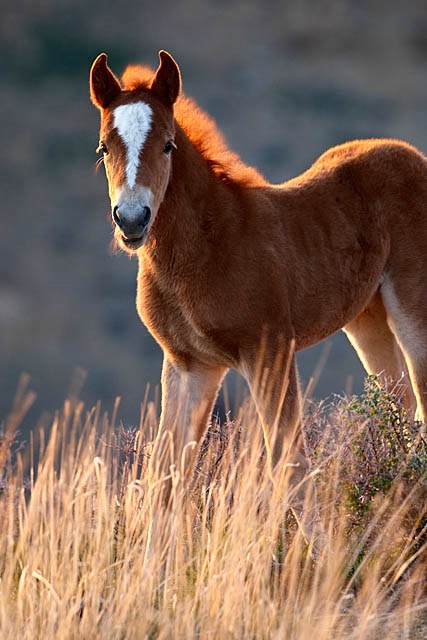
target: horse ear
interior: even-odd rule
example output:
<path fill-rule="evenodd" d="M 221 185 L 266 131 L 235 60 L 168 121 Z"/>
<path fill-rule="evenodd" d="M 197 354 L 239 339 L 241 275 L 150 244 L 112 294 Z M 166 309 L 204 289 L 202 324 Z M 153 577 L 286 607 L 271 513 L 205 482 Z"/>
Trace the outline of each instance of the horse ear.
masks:
<path fill-rule="evenodd" d="M 90 93 L 93 104 L 100 109 L 107 108 L 112 101 L 121 93 L 121 87 L 118 80 L 107 64 L 107 54 L 101 53 L 95 60 L 91 68 L 90 75 Z"/>
<path fill-rule="evenodd" d="M 181 77 L 179 67 L 173 58 L 168 52 L 161 50 L 159 54 L 160 63 L 151 86 L 151 90 L 163 101 L 170 106 L 174 104 L 179 94 L 181 87 Z"/>

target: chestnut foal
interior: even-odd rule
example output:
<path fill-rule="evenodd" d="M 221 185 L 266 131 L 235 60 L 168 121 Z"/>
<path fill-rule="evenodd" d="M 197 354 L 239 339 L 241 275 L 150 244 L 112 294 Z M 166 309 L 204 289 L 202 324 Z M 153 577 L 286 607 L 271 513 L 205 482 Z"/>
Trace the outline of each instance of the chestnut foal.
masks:
<path fill-rule="evenodd" d="M 129 66 L 120 82 L 107 65 L 107 54 L 97 56 L 90 73 L 91 100 L 101 112 L 100 147 L 107 176 L 116 241 L 126 252 L 139 256 L 137 306 L 140 317 L 164 350 L 160 430 L 170 429 L 174 434 L 177 460 L 188 441 L 201 442 L 221 382 L 228 368 L 237 368 L 247 380 L 261 418 L 270 462 L 276 466 L 293 439 L 294 483 L 301 481 L 308 467 L 298 433 L 300 401 L 294 351 L 309 347 L 343 327 L 367 370 L 397 382 L 407 372 L 406 405 L 423 420 L 427 412 L 427 353 L 423 354 L 427 336 L 427 275 L 427 163 L 423 155 L 410 145 L 394 140 L 368 140 L 346 143 L 324 153 L 307 172 L 284 184 L 272 185 L 230 151 L 213 121 L 182 93 L 180 71 L 171 55 L 161 50 L 159 67 L 154 74 L 148 67 Z"/>

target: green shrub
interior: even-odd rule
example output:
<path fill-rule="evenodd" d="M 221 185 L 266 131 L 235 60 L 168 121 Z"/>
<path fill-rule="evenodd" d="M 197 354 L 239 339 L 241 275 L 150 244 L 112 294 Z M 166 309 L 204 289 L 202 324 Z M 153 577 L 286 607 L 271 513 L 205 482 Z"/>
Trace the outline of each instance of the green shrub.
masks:
<path fill-rule="evenodd" d="M 367 376 L 363 395 L 335 399 L 330 406 L 314 406 L 308 416 L 305 427 L 308 454 L 314 466 L 322 471 L 317 475 L 320 503 L 333 505 L 340 528 L 345 521 L 344 532 L 348 554 L 345 571 L 352 576 L 359 575 L 361 571 L 369 570 L 372 558 L 386 557 L 383 576 L 392 571 L 398 561 L 409 566 L 427 545 L 427 452 L 426 425 L 412 419 L 403 405 L 399 387 L 381 388 L 378 376 Z"/>
<path fill-rule="evenodd" d="M 361 522 L 376 499 L 387 496 L 388 492 L 399 483 L 404 487 L 405 494 L 417 487 L 426 490 L 427 464 L 427 443 L 425 437 L 425 427 L 419 422 L 410 420 L 398 392 L 381 388 L 377 376 L 372 375 L 366 378 L 364 393 L 358 397 L 354 396 L 342 408 L 345 423 L 350 432 L 350 437 L 345 449 L 348 457 L 343 468 L 343 478 L 347 486 L 348 501 L 352 517 Z"/>

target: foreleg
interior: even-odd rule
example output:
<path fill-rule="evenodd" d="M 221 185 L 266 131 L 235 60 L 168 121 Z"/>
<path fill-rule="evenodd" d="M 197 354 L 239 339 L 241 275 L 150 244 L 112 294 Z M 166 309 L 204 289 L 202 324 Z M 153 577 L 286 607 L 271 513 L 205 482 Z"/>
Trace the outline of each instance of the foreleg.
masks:
<path fill-rule="evenodd" d="M 187 473 L 190 473 L 197 450 L 196 446 L 200 443 L 207 427 L 208 423 L 219 388 L 226 371 L 225 367 L 218 367 L 207 366 L 198 362 L 186 367 L 180 366 L 165 354 L 163 365 L 161 383 L 162 390 L 161 413 L 159 428 L 159 436 L 163 437 L 166 431 L 171 434 L 171 452 L 169 458 L 170 463 L 185 463 Z M 185 448 L 192 440 L 197 444 L 188 449 L 188 453 L 185 461 L 181 459 Z"/>

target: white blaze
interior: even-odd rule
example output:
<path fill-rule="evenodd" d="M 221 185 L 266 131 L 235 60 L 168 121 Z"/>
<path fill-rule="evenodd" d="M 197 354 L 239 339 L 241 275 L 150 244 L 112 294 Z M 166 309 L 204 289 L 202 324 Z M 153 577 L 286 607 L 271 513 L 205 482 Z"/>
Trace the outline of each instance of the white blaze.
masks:
<path fill-rule="evenodd" d="M 134 103 L 118 106 L 114 111 L 114 125 L 117 129 L 127 149 L 127 156 L 126 175 L 129 188 L 133 188 L 135 184 L 139 163 L 139 156 L 146 139 L 151 128 L 152 116 L 152 110 L 150 106 L 142 101 Z"/>

